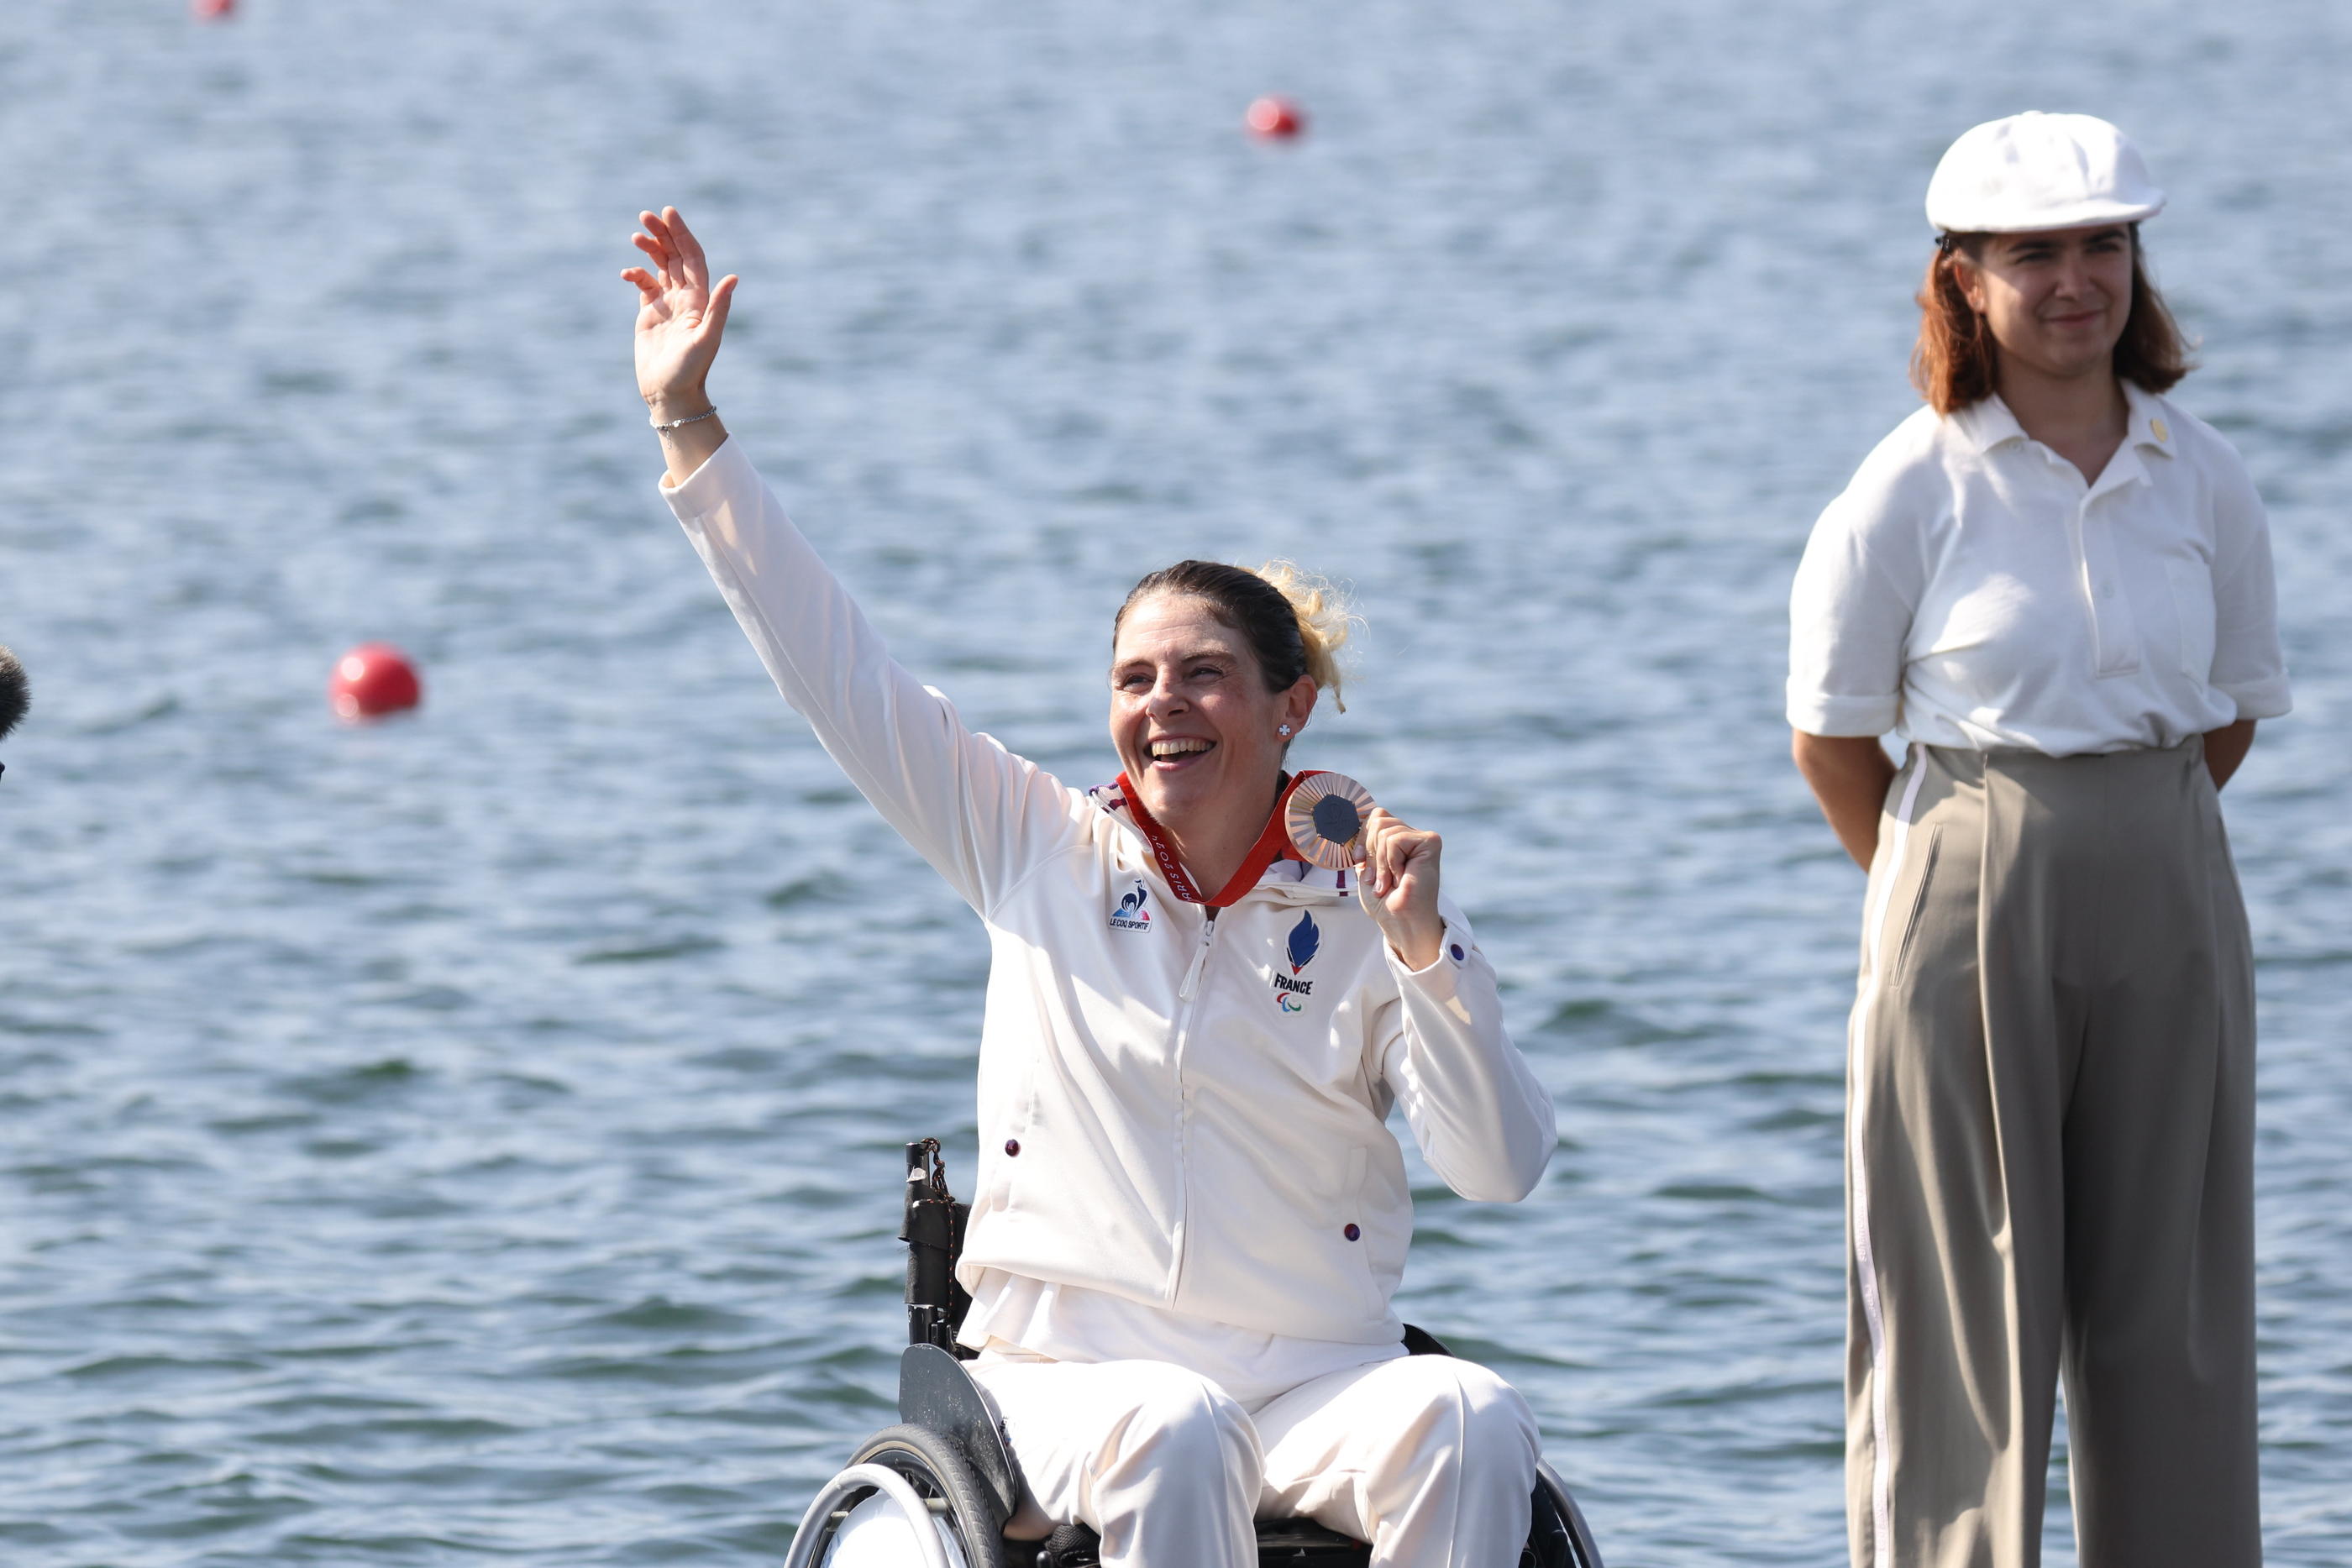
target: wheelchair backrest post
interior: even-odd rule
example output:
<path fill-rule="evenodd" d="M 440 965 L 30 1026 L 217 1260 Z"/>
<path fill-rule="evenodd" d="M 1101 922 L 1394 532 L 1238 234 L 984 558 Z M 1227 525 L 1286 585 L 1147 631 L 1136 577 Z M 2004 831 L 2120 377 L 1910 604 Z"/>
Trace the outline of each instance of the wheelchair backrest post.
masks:
<path fill-rule="evenodd" d="M 968 1207 L 954 1200 L 946 1185 L 944 1167 L 937 1139 L 923 1139 L 905 1145 L 905 1190 L 900 1239 L 908 1245 L 906 1298 L 910 1344 L 932 1344 L 961 1358 L 970 1355 L 955 1344 L 955 1335 L 971 1299 L 955 1281 L 954 1270 L 961 1251 Z"/>

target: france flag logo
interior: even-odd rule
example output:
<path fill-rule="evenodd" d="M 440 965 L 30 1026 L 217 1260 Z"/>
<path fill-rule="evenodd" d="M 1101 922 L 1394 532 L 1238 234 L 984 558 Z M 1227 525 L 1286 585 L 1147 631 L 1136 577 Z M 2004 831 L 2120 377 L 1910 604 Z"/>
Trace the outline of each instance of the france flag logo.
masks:
<path fill-rule="evenodd" d="M 1293 976 L 1297 975 L 1313 960 L 1319 947 L 1320 933 L 1309 912 L 1302 912 L 1300 921 L 1290 931 L 1287 941 L 1287 954 Z"/>

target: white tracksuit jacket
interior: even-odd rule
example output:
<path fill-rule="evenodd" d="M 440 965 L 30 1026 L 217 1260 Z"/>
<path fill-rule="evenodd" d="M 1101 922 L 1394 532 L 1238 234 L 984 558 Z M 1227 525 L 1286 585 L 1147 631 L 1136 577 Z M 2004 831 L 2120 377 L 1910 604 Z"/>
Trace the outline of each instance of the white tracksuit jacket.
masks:
<path fill-rule="evenodd" d="M 1370 1344 L 1394 1343 L 1402 1325 L 1390 1308 L 1412 1234 L 1412 1212 L 1401 1151 L 1383 1119 L 1400 1103 L 1431 1167 L 1465 1198 L 1515 1202 L 1534 1188 L 1557 1142 L 1552 1104 L 1504 1030 L 1495 974 L 1449 900 L 1440 957 L 1425 971 L 1408 971 L 1356 900 L 1349 875 L 1279 861 L 1243 899 L 1216 915 L 1172 896 L 1115 790 L 1078 791 L 961 724 L 950 702 L 904 672 L 730 439 L 683 485 L 663 491 L 780 689 L 864 795 L 981 915 L 993 951 L 979 1061 L 980 1162 L 962 1270 L 968 1286 L 982 1269 L 1097 1290 L 1140 1303 L 1271 1334 Z"/>

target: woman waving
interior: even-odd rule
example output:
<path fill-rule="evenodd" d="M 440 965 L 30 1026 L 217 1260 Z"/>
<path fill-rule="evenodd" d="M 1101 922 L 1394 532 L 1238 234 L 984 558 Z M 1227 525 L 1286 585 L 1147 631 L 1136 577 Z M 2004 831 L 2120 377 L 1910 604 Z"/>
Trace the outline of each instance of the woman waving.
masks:
<path fill-rule="evenodd" d="M 961 722 L 948 702 L 901 670 L 724 431 L 704 390 L 736 280 L 711 281 L 695 237 L 672 210 L 641 216 L 637 372 L 669 464 L 663 492 L 775 680 L 857 788 L 981 915 L 993 950 L 978 1075 L 982 1158 L 960 1276 L 975 1301 L 961 1333 L 1025 1475 L 1030 1528 L 1080 1521 L 1100 1531 L 1106 1563 L 1248 1568 L 1255 1515 L 1304 1515 L 1372 1543 L 1375 1563 L 1507 1568 L 1525 1542 L 1538 1452 L 1526 1404 L 1491 1372 L 1445 1356 L 1405 1357 L 1391 1306 L 1412 1227 L 1402 1152 L 1383 1119 L 1400 1106 L 1433 1170 L 1465 1197 L 1511 1202 L 1534 1187 L 1555 1144 L 1551 1104 L 1504 1031 L 1494 972 L 1441 885 L 1441 841 L 1286 768 L 1290 749 L 1339 678 L 1331 655 L 1346 620 L 1311 583 L 1201 561 L 1181 561 L 1138 582 L 1112 622 L 1108 722 L 1119 777 L 1095 790 L 1074 789 Z M 1285 810 L 1345 818 L 1355 855 L 1325 866 L 1299 857 Z"/>

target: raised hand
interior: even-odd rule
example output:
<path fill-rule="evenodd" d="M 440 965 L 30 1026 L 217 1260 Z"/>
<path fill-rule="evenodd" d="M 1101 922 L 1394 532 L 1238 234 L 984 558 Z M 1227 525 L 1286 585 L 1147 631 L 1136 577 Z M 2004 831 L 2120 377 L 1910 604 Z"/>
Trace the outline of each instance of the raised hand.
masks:
<path fill-rule="evenodd" d="M 1381 927 L 1391 948 L 1413 969 L 1423 969 L 1437 959 L 1444 925 L 1437 905 L 1442 841 L 1438 833 L 1412 829 L 1377 805 L 1366 817 L 1360 862 L 1359 899 Z"/>
<path fill-rule="evenodd" d="M 712 285 L 702 247 L 676 209 L 666 206 L 660 214 L 640 213 L 642 230 L 632 241 L 653 264 L 626 269 L 620 276 L 638 287 L 640 298 L 635 332 L 635 362 L 639 392 L 657 420 L 666 421 L 696 413 L 711 407 L 704 385 L 719 348 L 738 278 L 730 274 Z"/>

